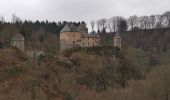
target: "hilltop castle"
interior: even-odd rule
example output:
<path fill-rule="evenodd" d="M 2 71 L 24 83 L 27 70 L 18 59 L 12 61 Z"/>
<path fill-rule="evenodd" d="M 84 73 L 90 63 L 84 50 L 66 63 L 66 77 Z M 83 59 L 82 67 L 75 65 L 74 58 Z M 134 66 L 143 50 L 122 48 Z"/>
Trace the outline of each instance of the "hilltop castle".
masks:
<path fill-rule="evenodd" d="M 88 34 L 88 28 L 87 28 L 85 23 L 81 23 L 77 28 L 73 23 L 67 23 L 61 31 L 60 34 L 60 51 L 71 48 L 76 47 L 87 47 L 100 46 L 100 36 L 97 34 Z M 121 49 L 121 37 L 119 33 L 120 32 L 116 32 L 115 36 L 114 37 L 114 46 L 117 47 Z"/>
<path fill-rule="evenodd" d="M 98 34 L 89 34 L 88 32 L 88 28 L 87 28 L 85 23 L 81 23 L 77 28 L 73 23 L 67 23 L 63 28 L 60 33 L 60 51 L 62 51 L 70 48 L 77 47 L 87 47 L 100 46 L 104 46 L 101 43 L 102 34 L 101 36 Z M 20 34 L 16 34 L 11 40 L 11 46 L 14 47 L 18 48 L 20 51 L 24 52 L 25 50 L 25 38 Z M 113 44 L 109 44 L 106 46 L 114 46 L 119 48 L 120 50 L 121 48 L 121 37 L 119 33 L 120 32 L 116 32 L 116 34 L 108 33 L 105 34 L 112 34 L 111 37 L 113 42 L 111 43 Z M 0 42 L 0 48 L 3 48 L 3 43 Z"/>
<path fill-rule="evenodd" d="M 67 23 L 61 31 L 60 34 L 60 51 L 70 48 L 75 47 L 86 47 L 99 46 L 100 36 L 97 34 L 88 34 L 88 27 L 87 29 L 86 24 L 82 23 L 77 27 L 73 24 L 71 23 Z"/>

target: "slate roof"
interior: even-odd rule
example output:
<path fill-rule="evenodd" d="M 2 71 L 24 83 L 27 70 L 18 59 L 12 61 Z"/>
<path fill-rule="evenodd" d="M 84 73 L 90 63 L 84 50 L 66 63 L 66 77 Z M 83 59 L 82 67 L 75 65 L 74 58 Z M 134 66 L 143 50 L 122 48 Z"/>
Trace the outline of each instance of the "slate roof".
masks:
<path fill-rule="evenodd" d="M 86 24 L 81 23 L 78 28 L 80 30 L 88 30 L 88 27 L 87 29 Z"/>
<path fill-rule="evenodd" d="M 63 28 L 61 31 L 61 33 L 64 32 L 78 32 L 78 28 L 72 23 L 67 23 Z"/>

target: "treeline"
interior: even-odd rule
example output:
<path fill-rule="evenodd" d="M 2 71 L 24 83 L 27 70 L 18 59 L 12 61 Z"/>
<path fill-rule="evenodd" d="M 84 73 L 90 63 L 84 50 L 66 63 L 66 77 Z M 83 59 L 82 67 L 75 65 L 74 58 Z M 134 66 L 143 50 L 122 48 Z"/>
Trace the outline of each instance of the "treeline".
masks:
<path fill-rule="evenodd" d="M 34 22 L 32 21 L 27 21 L 29 20 L 22 21 L 19 17 L 14 14 L 13 13 L 11 22 L 7 22 L 5 21 L 3 16 L 0 16 L 0 33 L 21 33 L 25 36 L 26 36 L 33 33 L 37 32 L 41 32 L 41 33 L 45 34 L 49 33 L 56 34 L 58 35 L 63 27 L 64 27 L 65 24 L 69 22 L 65 21 L 61 22 L 62 21 L 56 22 L 51 22 L 47 20 L 45 21 L 38 21 L 38 20 Z M 80 26 L 78 25 L 82 22 L 71 22 L 76 26 Z M 12 29 L 13 30 L 9 31 L 10 29 L 11 27 Z M 7 32 L 8 29 L 9 32 Z"/>
<path fill-rule="evenodd" d="M 142 16 L 138 16 L 134 15 L 129 17 L 130 18 L 125 18 L 121 16 L 114 16 L 110 18 L 107 19 L 107 18 L 100 19 L 96 21 L 90 21 L 92 32 L 99 33 L 105 33 L 101 31 L 103 31 L 116 32 L 117 30 L 122 31 L 132 30 L 143 29 L 152 29 L 165 28 L 169 28 L 170 26 L 170 11 L 167 11 L 162 14 L 156 15 Z M 28 20 L 23 21 L 17 16 L 14 14 L 13 13 L 11 22 L 7 22 L 5 21 L 3 16 L 0 16 L 0 32 L 2 31 L 4 27 L 14 26 L 17 30 L 22 31 L 30 32 L 40 31 L 45 33 L 49 33 L 58 34 L 67 22 L 66 21 L 60 22 L 62 21 L 56 22 L 49 22 L 48 20 L 44 21 L 38 21 L 38 20 L 34 22 L 32 21 L 26 21 Z M 77 26 L 79 26 L 80 22 L 71 22 L 73 23 Z M 96 32 L 95 27 L 97 27 L 97 31 Z"/>
<path fill-rule="evenodd" d="M 61 22 L 62 21 L 56 22 L 51 22 L 47 20 L 45 21 L 38 21 L 38 20 L 34 22 L 32 21 L 27 21 L 29 20 L 22 21 L 19 17 L 14 14 L 13 16 L 12 14 L 12 18 L 11 22 L 8 22 L 4 20 L 4 17 L 0 17 L 0 44 L 2 44 L 7 47 L 10 46 L 10 42 L 14 35 L 19 33 L 23 35 L 25 38 L 25 45 L 26 49 L 30 49 L 34 48 L 35 49 L 39 49 L 37 50 L 44 48 L 47 52 L 51 54 L 55 54 L 59 52 L 59 44 L 60 46 L 59 39 L 59 34 L 62 29 L 65 25 L 67 23 L 72 23 L 76 26 L 79 26 L 81 22 L 69 22 L 65 21 Z"/>
<path fill-rule="evenodd" d="M 106 19 L 107 18 L 100 19 L 96 21 L 91 21 L 91 27 L 94 32 L 94 27 L 97 27 L 98 31 L 103 31 L 101 30 L 106 29 L 108 31 L 112 32 L 116 32 L 117 29 L 118 31 L 118 29 L 122 31 L 130 30 L 145 29 L 152 29 L 165 28 L 169 28 L 170 26 L 170 11 L 167 11 L 162 14 L 160 15 L 141 16 L 137 16 L 135 15 L 128 17 L 130 18 L 125 18 L 121 16 L 114 16 L 110 18 Z"/>

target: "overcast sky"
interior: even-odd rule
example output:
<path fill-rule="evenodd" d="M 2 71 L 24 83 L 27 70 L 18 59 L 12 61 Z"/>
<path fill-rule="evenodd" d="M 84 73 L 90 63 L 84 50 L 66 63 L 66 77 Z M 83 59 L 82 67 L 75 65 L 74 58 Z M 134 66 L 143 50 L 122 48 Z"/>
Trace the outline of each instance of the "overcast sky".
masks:
<path fill-rule="evenodd" d="M 131 15 L 135 14 L 139 16 L 142 15 L 161 14 L 165 11 L 169 10 L 170 12 L 170 0 L 0 0 L 0 15 L 4 16 L 6 20 L 10 21 L 11 20 L 11 16 L 14 12 L 18 16 L 23 20 L 25 19 L 34 21 L 37 20 L 47 20 L 45 19 L 52 21 L 64 21 L 62 20 L 71 21 L 84 21 L 89 22 L 92 20 L 96 20 L 100 18 L 108 18 L 114 16 L 122 16 L 126 18 Z"/>

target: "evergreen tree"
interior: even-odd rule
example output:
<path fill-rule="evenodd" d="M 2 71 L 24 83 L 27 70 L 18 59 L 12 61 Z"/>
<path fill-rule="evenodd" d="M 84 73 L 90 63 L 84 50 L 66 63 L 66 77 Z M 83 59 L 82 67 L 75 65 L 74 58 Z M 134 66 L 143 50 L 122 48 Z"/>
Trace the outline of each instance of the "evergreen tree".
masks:
<path fill-rule="evenodd" d="M 127 26 L 128 28 L 127 24 L 127 21 L 125 19 L 121 19 L 118 25 L 118 31 L 121 32 L 127 31 Z"/>

